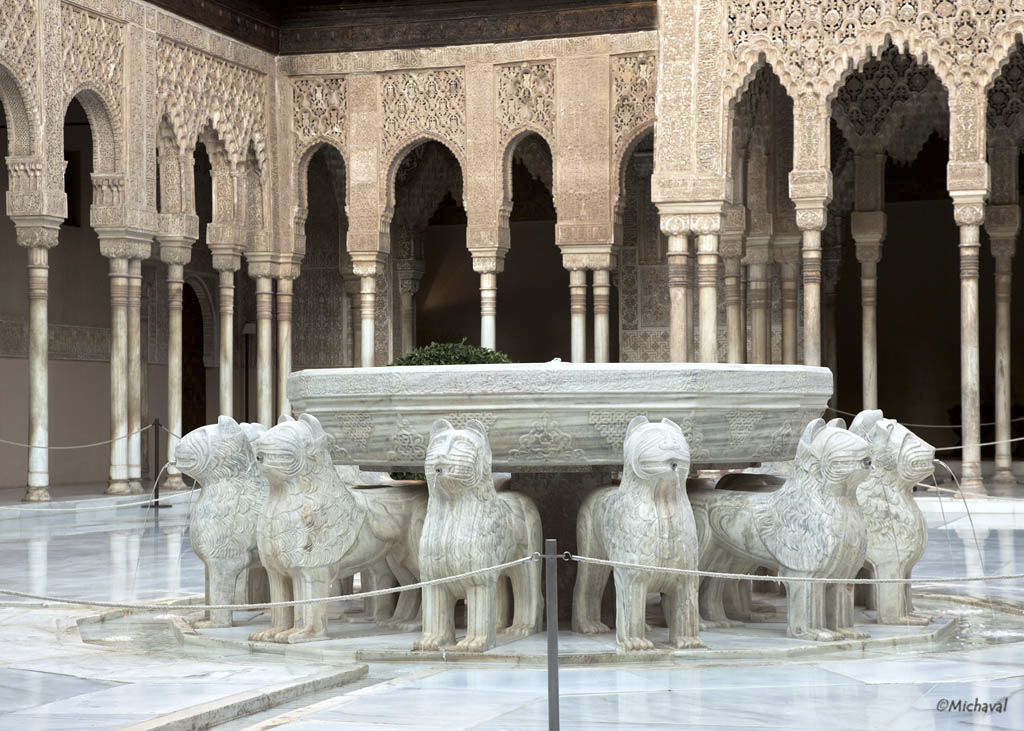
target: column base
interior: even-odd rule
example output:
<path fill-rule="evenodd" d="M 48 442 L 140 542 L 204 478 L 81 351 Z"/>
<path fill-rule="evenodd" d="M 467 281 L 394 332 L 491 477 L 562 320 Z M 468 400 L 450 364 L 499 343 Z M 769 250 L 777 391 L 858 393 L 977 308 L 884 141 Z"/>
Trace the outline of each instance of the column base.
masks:
<path fill-rule="evenodd" d="M 129 483 L 129 488 L 132 494 L 143 494 L 147 491 L 140 478 L 130 478 Z"/>
<path fill-rule="evenodd" d="M 993 474 L 992 482 L 995 486 L 1004 487 L 1015 487 L 1018 483 L 1017 478 L 1010 469 L 999 469 Z"/>
<path fill-rule="evenodd" d="M 163 481 L 160 485 L 160 489 L 166 491 L 188 490 L 189 488 L 183 479 L 180 472 L 171 473 L 167 472 Z"/>
<path fill-rule="evenodd" d="M 987 495 L 983 481 L 981 477 L 972 477 L 962 477 L 960 486 L 962 491 L 965 496 L 970 495 Z"/>
<path fill-rule="evenodd" d="M 131 486 L 128 480 L 124 479 L 120 479 L 118 480 L 111 480 L 108 484 L 105 494 L 112 495 L 128 495 L 133 494 L 131 490 Z"/>
<path fill-rule="evenodd" d="M 44 486 L 40 487 L 36 486 L 28 486 L 26 493 L 21 500 L 24 502 L 47 502 L 51 501 L 51 498 L 48 487 Z"/>

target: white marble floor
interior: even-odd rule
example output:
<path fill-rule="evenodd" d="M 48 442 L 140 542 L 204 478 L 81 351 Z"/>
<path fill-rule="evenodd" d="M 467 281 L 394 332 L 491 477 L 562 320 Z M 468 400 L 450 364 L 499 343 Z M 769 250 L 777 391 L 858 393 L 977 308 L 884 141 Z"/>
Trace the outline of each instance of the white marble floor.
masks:
<path fill-rule="evenodd" d="M 1001 626 L 992 610 L 966 604 L 964 638 L 935 647 L 883 647 L 796 659 L 694 661 L 688 665 L 572 667 L 561 672 L 561 728 L 747 728 L 931 729 L 962 728 L 1024 729 L 1024 641 L 1024 619 Z M 75 620 L 87 612 L 0 599 L 0 689 L 0 728 L 113 728 L 151 718 L 161 713 L 324 671 L 325 665 L 311 660 L 254 655 L 225 648 L 199 657 L 164 647 L 133 646 L 131 636 L 107 646 L 83 645 Z M 0 588 L 79 598 L 127 600 L 186 596 L 202 591 L 202 567 L 188 546 L 184 505 L 161 511 L 158 527 L 153 511 L 125 507 L 100 511 L 32 513 L 0 510 Z M 540 669 L 448 666 L 373 662 L 366 682 L 316 694 L 229 724 L 225 728 L 443 728 L 546 729 L 546 678 Z M 925 577 L 1024 572 L 1024 500 L 972 501 L 970 518 L 959 500 L 920 499 L 930 524 L 929 548 L 914 575 Z M 1024 583 L 1018 581 L 958 586 L 919 586 L 929 593 L 970 593 L 1024 606 Z M 1004 701 L 1003 711 L 965 710 L 973 702 L 993 704 Z"/>

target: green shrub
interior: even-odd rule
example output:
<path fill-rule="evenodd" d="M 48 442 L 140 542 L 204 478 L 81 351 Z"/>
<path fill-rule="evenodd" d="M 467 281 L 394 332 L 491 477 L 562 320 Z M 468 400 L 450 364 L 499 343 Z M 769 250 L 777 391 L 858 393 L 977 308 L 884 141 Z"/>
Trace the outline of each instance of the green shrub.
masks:
<path fill-rule="evenodd" d="M 416 349 L 392 362 L 390 366 L 454 365 L 465 364 L 499 364 L 512 362 L 506 354 L 466 343 L 465 337 L 459 343 L 433 343 Z M 392 472 L 391 477 L 398 480 L 425 480 L 424 473 Z"/>
<path fill-rule="evenodd" d="M 406 355 L 396 359 L 389 365 L 396 366 L 481 364 L 498 364 L 511 362 L 506 354 L 466 343 L 465 337 L 459 343 L 439 343 L 433 342 L 428 345 L 415 349 Z"/>

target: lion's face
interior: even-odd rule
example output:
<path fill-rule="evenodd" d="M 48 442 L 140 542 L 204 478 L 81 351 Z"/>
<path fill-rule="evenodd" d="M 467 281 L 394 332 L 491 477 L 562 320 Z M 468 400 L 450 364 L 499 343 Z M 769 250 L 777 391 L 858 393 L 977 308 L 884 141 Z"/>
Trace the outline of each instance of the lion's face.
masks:
<path fill-rule="evenodd" d="M 672 480 L 683 486 L 690 465 L 690 457 L 688 444 L 680 428 L 668 419 L 652 424 L 643 416 L 634 419 L 628 427 L 624 444 L 624 465 L 635 473 L 642 482 Z"/>
<path fill-rule="evenodd" d="M 259 436 L 254 445 L 256 459 L 260 470 L 272 485 L 279 484 L 315 468 L 323 456 L 322 452 L 329 449 L 327 437 L 315 416 L 303 415 L 296 421 L 284 414 L 275 426 Z M 328 451 L 327 462 L 330 462 Z"/>
<path fill-rule="evenodd" d="M 871 453 L 868 443 L 861 437 L 845 428 L 845 424 L 838 420 L 827 425 L 820 418 L 809 424 L 800 440 L 795 461 L 795 468 L 806 475 L 821 477 L 828 491 L 851 497 L 855 495 L 857 485 L 868 476 L 871 465 Z"/>
<path fill-rule="evenodd" d="M 452 497 L 472 491 L 480 491 L 486 487 L 493 491 L 493 482 L 491 478 L 491 452 L 484 425 L 475 420 L 470 420 L 465 429 L 456 429 L 447 421 L 439 418 L 432 427 L 425 462 L 425 471 L 429 489 L 438 489 Z"/>
<path fill-rule="evenodd" d="M 867 440 L 870 446 L 874 469 L 896 474 L 901 481 L 917 483 L 933 473 L 935 449 L 897 421 L 892 419 L 883 418 L 881 411 L 873 410 L 859 413 L 849 429 Z"/>
<path fill-rule="evenodd" d="M 186 434 L 175 447 L 175 466 L 183 473 L 193 478 L 202 485 L 223 478 L 243 473 L 250 468 L 254 460 L 252 449 L 242 427 L 230 417 L 221 416 L 217 424 L 200 427 Z"/>

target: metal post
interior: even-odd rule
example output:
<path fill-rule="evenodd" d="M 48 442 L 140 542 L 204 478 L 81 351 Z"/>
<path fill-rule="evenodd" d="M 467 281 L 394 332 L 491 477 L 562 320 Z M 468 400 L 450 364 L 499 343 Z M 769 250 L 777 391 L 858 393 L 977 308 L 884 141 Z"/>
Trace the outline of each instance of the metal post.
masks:
<path fill-rule="evenodd" d="M 557 549 L 556 539 L 545 539 L 546 607 L 547 657 L 548 697 L 548 725 L 550 731 L 558 731 L 559 727 L 558 634 Z"/>
<path fill-rule="evenodd" d="M 160 481 L 161 471 L 159 446 L 161 431 L 161 425 L 159 419 L 154 419 L 152 424 L 153 434 L 153 452 L 155 481 L 154 486 L 153 500 L 149 503 L 141 506 L 143 509 L 154 508 L 168 508 L 172 505 L 160 503 Z"/>

